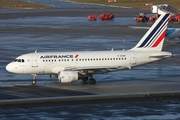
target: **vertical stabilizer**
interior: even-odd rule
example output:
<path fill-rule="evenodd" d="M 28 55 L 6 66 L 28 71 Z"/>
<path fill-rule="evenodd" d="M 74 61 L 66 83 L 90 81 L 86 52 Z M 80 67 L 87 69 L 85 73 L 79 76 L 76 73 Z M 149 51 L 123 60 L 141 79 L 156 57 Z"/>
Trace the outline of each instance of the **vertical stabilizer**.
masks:
<path fill-rule="evenodd" d="M 167 27 L 168 23 L 168 19 L 170 15 L 168 14 L 161 14 L 161 15 L 151 27 L 142 38 L 135 47 L 130 50 L 137 51 L 161 51 L 163 46 L 164 41 Z"/>

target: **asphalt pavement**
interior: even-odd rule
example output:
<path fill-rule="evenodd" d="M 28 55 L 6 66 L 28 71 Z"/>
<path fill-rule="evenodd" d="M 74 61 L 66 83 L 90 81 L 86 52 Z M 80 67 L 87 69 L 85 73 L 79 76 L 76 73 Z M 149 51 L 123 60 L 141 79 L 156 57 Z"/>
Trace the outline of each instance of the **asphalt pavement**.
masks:
<path fill-rule="evenodd" d="M 37 77 L 37 86 L 31 86 L 32 75 L 19 75 L 10 73 L 5 70 L 5 66 L 19 55 L 36 51 L 71 51 L 110 50 L 114 47 L 114 50 L 130 49 L 136 44 L 146 31 L 147 30 L 135 30 L 128 27 L 132 25 L 139 26 L 149 26 L 154 23 L 135 23 L 134 18 L 142 10 L 136 9 L 112 7 L 72 3 L 66 2 L 62 0 L 45 1 L 37 0 L 31 0 L 34 2 L 52 5 L 54 9 L 43 9 L 39 10 L 35 9 L 1 9 L 0 16 L 0 34 L 1 38 L 0 49 L 0 68 L 1 72 L 0 83 L 0 96 L 1 113 L 0 115 L 2 119 L 56 119 L 54 118 L 70 119 L 74 118 L 79 119 L 117 119 L 121 118 L 128 119 L 151 119 L 155 118 L 162 119 L 170 118 L 179 119 L 179 77 L 180 73 L 179 60 L 179 39 L 165 41 L 163 50 L 172 52 L 174 53 L 174 57 L 129 70 L 120 71 L 112 73 L 96 75 L 97 84 L 93 86 L 89 85 L 82 85 L 80 81 L 70 84 L 59 84 L 57 79 L 50 79 L 48 75 Z M 112 21 L 88 21 L 86 17 L 90 14 L 97 14 L 106 13 L 111 12 L 115 14 L 115 19 Z M 178 27 L 180 23 L 170 23 L 171 26 Z M 150 10 L 145 9 L 146 13 L 150 12 Z M 165 98 L 165 102 L 160 98 Z M 134 112 L 138 110 L 140 112 Z"/>

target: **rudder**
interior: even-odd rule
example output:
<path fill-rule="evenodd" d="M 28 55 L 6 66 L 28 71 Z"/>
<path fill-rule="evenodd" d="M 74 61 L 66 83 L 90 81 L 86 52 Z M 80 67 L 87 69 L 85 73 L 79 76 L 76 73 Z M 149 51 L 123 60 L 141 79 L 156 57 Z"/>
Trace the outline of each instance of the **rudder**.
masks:
<path fill-rule="evenodd" d="M 161 15 L 151 27 L 141 39 L 134 48 L 130 49 L 134 51 L 161 51 L 163 46 L 164 41 L 167 27 L 168 23 L 168 19 L 170 16 L 170 14 L 161 14 Z"/>

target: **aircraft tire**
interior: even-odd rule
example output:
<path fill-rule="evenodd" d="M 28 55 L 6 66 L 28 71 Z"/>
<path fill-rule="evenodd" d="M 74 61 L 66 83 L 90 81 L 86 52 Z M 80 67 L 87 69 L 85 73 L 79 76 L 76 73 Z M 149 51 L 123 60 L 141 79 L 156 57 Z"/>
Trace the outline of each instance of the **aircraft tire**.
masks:
<path fill-rule="evenodd" d="M 88 76 L 86 76 L 86 77 L 82 79 L 82 84 L 88 84 Z"/>
<path fill-rule="evenodd" d="M 32 80 L 32 84 L 33 86 L 36 85 L 36 80 Z"/>
<path fill-rule="evenodd" d="M 90 80 L 89 78 L 89 84 L 94 85 L 96 84 L 96 80 L 91 78 Z"/>
<path fill-rule="evenodd" d="M 82 80 L 82 84 L 88 84 L 88 80 L 84 79 Z"/>

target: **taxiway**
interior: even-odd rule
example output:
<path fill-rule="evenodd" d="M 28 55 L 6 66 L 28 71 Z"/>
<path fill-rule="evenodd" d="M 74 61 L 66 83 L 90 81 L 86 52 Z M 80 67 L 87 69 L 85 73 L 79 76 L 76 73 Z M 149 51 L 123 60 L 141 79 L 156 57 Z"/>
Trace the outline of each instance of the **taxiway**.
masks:
<path fill-rule="evenodd" d="M 180 96 L 180 87 L 179 77 L 170 77 L 172 78 L 151 79 L 147 80 L 125 81 L 104 83 L 100 83 L 96 85 L 83 85 L 79 82 L 70 84 L 62 84 L 54 82 L 49 84 L 43 84 L 35 86 L 29 85 L 13 85 L 1 86 L 0 89 L 0 105 L 6 105 L 27 104 L 47 103 L 62 102 L 85 101 L 110 99 L 139 98 L 144 98 L 152 96 L 157 97 L 175 97 Z"/>

